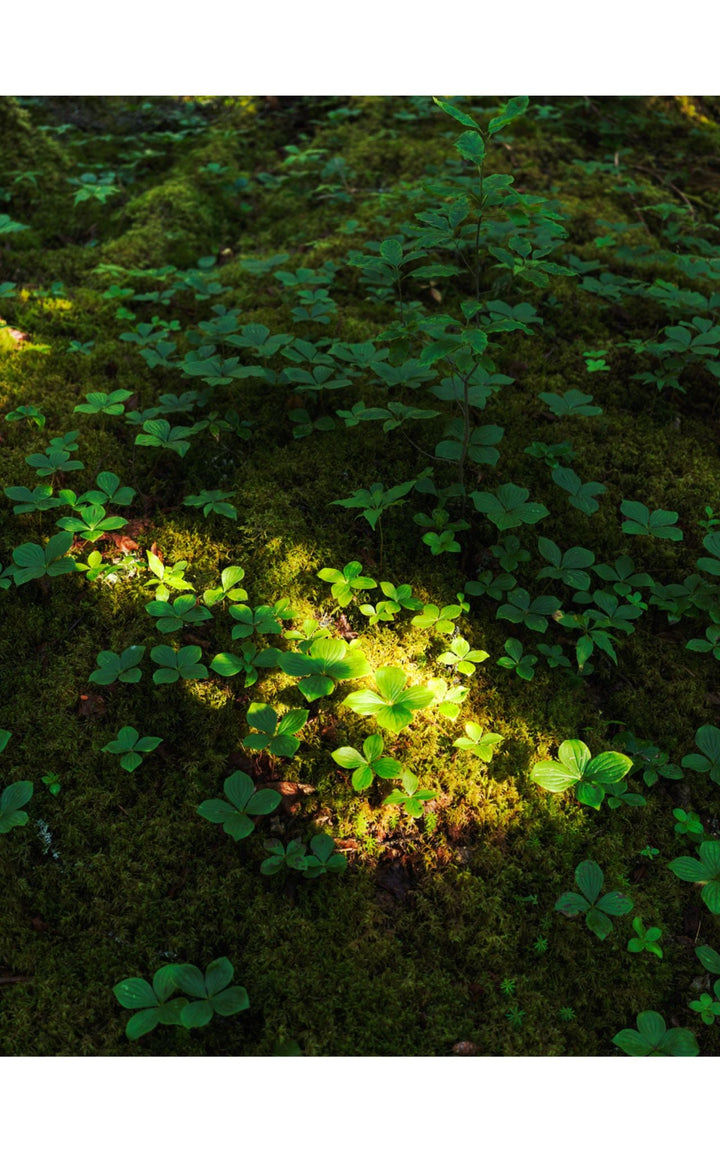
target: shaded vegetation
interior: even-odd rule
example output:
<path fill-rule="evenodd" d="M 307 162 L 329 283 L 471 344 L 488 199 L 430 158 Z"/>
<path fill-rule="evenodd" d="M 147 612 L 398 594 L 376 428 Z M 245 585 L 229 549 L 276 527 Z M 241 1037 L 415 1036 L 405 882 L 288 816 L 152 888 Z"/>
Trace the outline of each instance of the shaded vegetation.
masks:
<path fill-rule="evenodd" d="M 296 98 L 232 99 L 0 99 L 0 452 L 0 788 L 29 781 L 0 811 L 0 1053 L 22 1055 L 388 1055 L 618 1055 L 617 1034 L 639 1050 L 669 1047 L 663 1028 L 693 1031 L 702 1055 L 720 1055 L 708 966 L 695 952 L 719 950 L 720 704 L 720 477 L 717 442 L 720 333 L 720 99 L 535 99 L 526 108 L 505 98 Z M 578 867 L 587 862 L 585 897 L 571 892 Z M 131 1005 L 142 1016 L 125 1035 Z"/>

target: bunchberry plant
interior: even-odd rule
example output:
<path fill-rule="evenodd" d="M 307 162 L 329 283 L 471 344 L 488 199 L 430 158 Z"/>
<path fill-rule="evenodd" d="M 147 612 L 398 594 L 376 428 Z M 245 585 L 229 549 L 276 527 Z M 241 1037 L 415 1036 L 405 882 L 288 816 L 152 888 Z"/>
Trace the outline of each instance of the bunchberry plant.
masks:
<path fill-rule="evenodd" d="M 369 577 L 359 575 L 362 571 L 362 564 L 354 561 L 345 566 L 342 571 L 330 568 L 323 568 L 317 574 L 319 579 L 331 584 L 331 593 L 340 608 L 347 607 L 352 600 L 355 592 L 359 590 L 366 590 L 377 587 L 376 581 Z"/>
<path fill-rule="evenodd" d="M 461 706 L 470 689 L 463 685 L 450 685 L 441 678 L 431 678 L 426 686 L 434 692 L 434 701 L 441 715 L 451 720 L 455 720 L 459 714 Z"/>
<path fill-rule="evenodd" d="M 549 563 L 537 573 L 537 578 L 559 580 L 568 587 L 576 590 L 587 591 L 590 586 L 590 576 L 587 570 L 594 562 L 595 556 L 590 550 L 577 546 L 572 547 L 563 553 L 554 542 L 544 537 L 538 537 L 538 549 L 541 556 Z"/>
<path fill-rule="evenodd" d="M 130 391 L 125 389 L 118 389 L 108 394 L 101 392 L 86 394 L 86 402 L 76 405 L 72 411 L 90 415 L 99 414 L 109 416 L 121 415 L 125 412 L 124 404 L 134 394 Z"/>
<path fill-rule="evenodd" d="M 530 558 L 530 553 L 522 547 L 518 538 L 513 535 L 505 536 L 503 541 L 490 547 L 490 551 L 506 572 L 515 572 L 521 563 L 527 562 Z"/>
<path fill-rule="evenodd" d="M 118 530 L 127 525 L 128 521 L 124 518 L 119 516 L 107 516 L 105 508 L 95 503 L 77 508 L 79 515 L 74 517 L 62 517 L 56 522 L 58 527 L 67 532 L 78 534 L 81 538 L 91 542 L 98 540 L 104 533 Z"/>
<path fill-rule="evenodd" d="M 281 799 L 280 793 L 273 789 L 263 789 L 256 791 L 252 779 L 243 771 L 237 771 L 224 781 L 223 789 L 228 800 L 217 799 L 203 801 L 196 810 L 198 814 L 213 823 L 222 824 L 224 831 L 236 841 L 248 837 L 253 831 L 255 826 L 251 817 L 270 814 L 279 806 Z"/>
<path fill-rule="evenodd" d="M 592 350 L 584 351 L 583 356 L 585 360 L 586 368 L 589 373 L 601 371 L 609 371 L 610 369 L 604 358 L 607 353 L 607 349 L 600 349 L 598 350 Z"/>
<path fill-rule="evenodd" d="M 248 600 L 247 592 L 239 586 L 245 575 L 243 568 L 235 565 L 222 569 L 220 585 L 206 590 L 203 594 L 203 602 L 210 608 L 226 600 L 233 602 L 239 602 Z"/>
<path fill-rule="evenodd" d="M 33 405 L 22 405 L 5 415 L 5 420 L 9 422 L 19 421 L 24 419 L 40 428 L 44 427 L 46 419 L 45 415 L 37 408 Z"/>
<path fill-rule="evenodd" d="M 97 668 L 89 675 L 89 680 L 94 683 L 105 686 L 118 681 L 122 683 L 136 683 L 141 679 L 142 671 L 139 666 L 146 650 L 144 645 L 132 645 L 119 654 L 106 650 L 100 652 L 96 658 Z"/>
<path fill-rule="evenodd" d="M 254 609 L 245 604 L 231 604 L 229 611 L 230 617 L 239 622 L 232 627 L 231 639 L 245 639 L 256 633 L 260 635 L 280 635 L 282 631 L 282 621 L 293 618 L 294 613 L 288 609 L 289 600 L 285 598 L 272 605 L 262 605 Z"/>
<path fill-rule="evenodd" d="M 720 784 L 720 729 L 713 725 L 703 725 L 696 731 L 695 742 L 702 755 L 695 753 L 687 754 L 681 761 L 682 766 L 701 773 L 709 773 L 710 778 L 715 784 Z"/>
<path fill-rule="evenodd" d="M 629 939 L 627 947 L 628 951 L 634 953 L 639 953 L 646 951 L 662 958 L 663 952 L 658 942 L 662 935 L 662 929 L 655 927 L 645 928 L 641 917 L 634 917 L 633 922 L 633 930 L 637 934 Z"/>
<path fill-rule="evenodd" d="M 154 587 L 156 600 L 168 601 L 172 591 L 192 591 L 194 586 L 185 579 L 185 571 L 187 567 L 187 561 L 178 561 L 171 566 L 166 566 L 158 556 L 151 551 L 146 551 L 148 567 L 154 575 L 145 583 L 144 587 Z"/>
<path fill-rule="evenodd" d="M 82 502 L 85 502 L 102 505 L 107 502 L 116 505 L 127 506 L 131 504 L 135 494 L 135 490 L 128 486 L 122 486 L 120 479 L 114 472 L 100 472 L 96 479 L 97 489 L 86 492 L 82 498 Z M 65 491 L 60 491 L 59 495 L 65 499 Z"/>
<path fill-rule="evenodd" d="M 252 728 L 257 728 L 259 732 L 248 735 L 242 742 L 246 749 L 254 751 L 265 751 L 276 757 L 293 758 L 300 745 L 300 740 L 294 735 L 305 725 L 310 712 L 305 709 L 290 710 L 279 719 L 275 710 L 267 704 L 256 702 L 249 706 L 246 717 L 248 725 Z"/>
<path fill-rule="evenodd" d="M 559 897 L 554 906 L 556 910 L 570 918 L 584 912 L 587 927 L 602 940 L 611 932 L 613 926 L 609 917 L 627 914 L 632 910 L 633 902 L 627 895 L 617 891 L 600 896 L 603 884 L 603 872 L 597 863 L 587 859 L 577 866 L 575 873 L 575 881 L 581 893 L 565 892 Z"/>
<path fill-rule="evenodd" d="M 560 645 L 554 645 L 552 646 L 543 643 L 538 644 L 537 651 L 541 653 L 545 658 L 549 667 L 553 669 L 558 667 L 571 668 L 570 660 L 564 655 Z"/>
<path fill-rule="evenodd" d="M 396 779 L 402 776 L 402 765 L 392 757 L 383 755 L 384 743 L 382 736 L 374 734 L 364 740 L 362 753 L 351 747 L 342 747 L 331 753 L 332 759 L 342 767 L 352 771 L 351 783 L 355 791 L 360 792 L 369 788 L 376 776 L 385 779 Z"/>
<path fill-rule="evenodd" d="M 453 622 L 462 614 L 462 605 L 447 605 L 440 607 L 433 604 L 426 604 L 419 615 L 413 617 L 410 622 L 413 627 L 424 629 L 432 629 L 440 634 L 451 635 L 456 627 Z"/>
<path fill-rule="evenodd" d="M 40 545 L 33 543 L 22 544 L 14 549 L 12 555 L 13 563 L 11 567 L 13 578 L 16 585 L 22 585 L 33 579 L 39 579 L 45 576 L 53 577 L 75 571 L 75 561 L 66 554 L 72 545 L 73 537 L 72 532 L 61 532 L 51 538 L 44 549 Z"/>
<path fill-rule="evenodd" d="M 707 1025 L 712 1025 L 720 1014 L 720 979 L 714 985 L 715 1000 L 707 993 L 702 993 L 699 999 L 689 1003 L 690 1009 L 698 1013 L 703 1023 Z"/>
<path fill-rule="evenodd" d="M 494 494 L 489 492 L 472 492 L 471 498 L 477 510 L 485 515 L 497 527 L 500 532 L 519 527 L 523 524 L 533 524 L 549 514 L 548 509 L 542 504 L 528 501 L 529 490 L 511 483 L 507 483 L 499 487 Z"/>
<path fill-rule="evenodd" d="M 261 863 L 260 870 L 263 875 L 274 875 L 286 868 L 299 872 L 312 879 L 327 873 L 340 874 L 347 868 L 347 858 L 340 853 L 335 852 L 335 843 L 332 837 L 322 833 L 312 837 L 309 846 L 311 851 L 308 855 L 308 847 L 298 839 L 292 840 L 286 847 L 277 839 L 265 840 L 264 847 L 271 854 Z"/>
<path fill-rule="evenodd" d="M 364 517 L 373 529 L 377 526 L 382 513 L 390 507 L 403 502 L 403 498 L 415 487 L 415 480 L 404 483 L 393 487 L 386 491 L 380 483 L 372 484 L 369 490 L 362 489 L 358 490 L 349 498 L 337 500 L 330 502 L 348 508 L 361 508 L 359 515 Z"/>
<path fill-rule="evenodd" d="M 406 688 L 407 674 L 400 668 L 384 667 L 377 670 L 375 674 L 377 692 L 368 689 L 351 692 L 342 703 L 360 715 L 374 717 L 378 725 L 395 733 L 399 733 L 412 722 L 414 712 L 430 705 L 434 699 L 434 693 L 430 688 L 418 686 Z"/>
<path fill-rule="evenodd" d="M 113 989 L 113 993 L 120 1004 L 134 1013 L 127 1022 L 125 1032 L 128 1039 L 136 1040 L 154 1030 L 158 1024 L 169 1025 L 181 1025 L 181 1011 L 189 1002 L 184 998 L 169 999 L 180 989 L 175 975 L 179 966 L 175 964 L 168 964 L 160 968 L 153 976 L 152 986 L 144 979 L 135 977 L 122 980 Z"/>
<path fill-rule="evenodd" d="M 456 637 L 451 643 L 449 651 L 444 652 L 437 657 L 438 661 L 446 665 L 455 671 L 464 675 L 473 675 L 476 669 L 476 665 L 489 658 L 489 654 L 482 650 L 471 650 L 469 643 L 460 637 Z"/>
<path fill-rule="evenodd" d="M 212 618 L 212 614 L 209 609 L 198 603 L 194 593 L 189 593 L 176 597 L 173 602 L 157 599 L 146 605 L 146 612 L 155 618 L 156 627 L 160 633 L 168 633 L 180 630 L 183 626 L 200 624 Z"/>
<path fill-rule="evenodd" d="M 672 810 L 676 821 L 674 828 L 677 835 L 700 836 L 704 835 L 704 828 L 702 823 L 698 816 L 692 812 L 685 812 L 682 808 L 677 808 Z"/>
<path fill-rule="evenodd" d="M 631 807 L 638 807 L 647 805 L 645 797 L 639 794 L 628 790 L 627 781 L 624 779 L 614 783 L 607 783 L 603 785 L 607 798 L 608 808 L 613 809 L 617 809 L 624 805 Z"/>
<path fill-rule="evenodd" d="M 142 446 L 171 449 L 181 458 L 185 456 L 190 447 L 190 438 L 198 433 L 204 425 L 202 423 L 189 426 L 178 425 L 173 428 L 168 421 L 163 419 L 146 419 L 142 426 L 144 430 L 135 436 L 135 444 Z"/>
<path fill-rule="evenodd" d="M 720 626 L 716 625 L 710 625 L 705 632 L 705 639 L 698 638 L 692 639 L 685 646 L 687 650 L 705 653 L 711 653 L 718 660 L 720 660 Z"/>
<path fill-rule="evenodd" d="M 308 652 L 284 652 L 278 656 L 278 665 L 288 676 L 299 677 L 298 688 L 308 702 L 332 694 L 338 681 L 360 678 L 371 674 L 371 667 L 356 641 L 350 644 L 341 639 L 318 639 L 312 643 Z"/>
<path fill-rule="evenodd" d="M 115 739 L 103 746 L 102 751 L 121 756 L 120 763 L 123 768 L 129 772 L 134 771 L 143 761 L 144 754 L 154 750 L 162 742 L 162 738 L 146 736 L 141 738 L 138 732 L 133 726 L 125 726 L 120 729 Z"/>
<path fill-rule="evenodd" d="M 418 778 L 410 770 L 405 770 L 402 774 L 402 786 L 403 790 L 395 789 L 383 801 L 383 805 L 395 805 L 403 807 L 406 813 L 413 818 L 418 818 L 422 816 L 424 803 L 435 798 L 438 794 L 437 790 L 427 789 L 420 789 Z"/>
<path fill-rule="evenodd" d="M 677 541 L 683 540 L 683 531 L 675 526 L 679 513 L 662 510 L 651 511 L 643 504 L 635 501 L 623 500 L 619 509 L 626 518 L 622 525 L 622 531 L 629 535 L 642 535 Z"/>
<path fill-rule="evenodd" d="M 160 665 L 153 675 L 153 683 L 158 684 L 165 684 L 174 683 L 180 679 L 203 679 L 208 678 L 209 674 L 205 665 L 201 663 L 202 649 L 197 645 L 189 645 L 176 650 L 166 645 L 159 645 L 151 649 L 150 656 L 154 663 Z"/>
<path fill-rule="evenodd" d="M 53 486 L 48 484 L 36 485 L 32 491 L 24 486 L 11 486 L 4 489 L 5 495 L 14 502 L 13 513 L 19 515 L 45 511 L 58 507 L 63 502 L 60 498 L 53 496 Z"/>
<path fill-rule="evenodd" d="M 496 747 L 504 739 L 499 734 L 490 732 L 484 733 L 481 726 L 473 722 L 465 723 L 466 736 L 456 739 L 453 746 L 471 752 L 485 762 L 490 762 Z"/>
<path fill-rule="evenodd" d="M 720 913 L 720 840 L 706 840 L 698 845 L 699 859 L 692 857 L 679 857 L 670 862 L 668 867 L 679 879 L 700 884 L 702 901 L 714 915 Z"/>
<path fill-rule="evenodd" d="M 52 796 L 58 796 L 61 790 L 61 783 L 60 776 L 55 773 L 47 773 L 40 778 L 45 785 Z"/>
<path fill-rule="evenodd" d="M 496 614 L 496 619 L 505 619 L 515 623 L 521 623 L 527 628 L 540 633 L 546 633 L 548 625 L 548 617 L 552 617 L 562 609 L 561 601 L 551 596 L 538 596 L 531 601 L 530 594 L 524 588 L 515 588 L 507 593 L 507 602 L 498 608 Z"/>
<path fill-rule="evenodd" d="M 558 761 L 549 760 L 536 764 L 531 771 L 531 780 L 550 792 L 562 792 L 573 786 L 577 800 L 598 810 L 605 795 L 605 786 L 622 780 L 632 768 L 632 761 L 627 755 L 613 751 L 605 752 L 593 757 L 585 744 L 578 740 L 566 740 L 558 747 Z"/>
<path fill-rule="evenodd" d="M 246 641 L 241 644 L 237 653 L 222 652 L 215 656 L 210 665 L 211 669 L 219 675 L 228 678 L 243 672 L 245 676 L 244 687 L 249 687 L 256 683 L 258 678 L 258 669 L 276 667 L 280 653 L 278 649 L 271 647 L 260 649 L 250 641 Z"/>
<path fill-rule="evenodd" d="M 637 1029 L 624 1029 L 614 1036 L 612 1042 L 628 1056 L 697 1056 L 700 1050 L 693 1034 L 688 1029 L 678 1028 L 667 1029 L 663 1017 L 654 1011 L 643 1011 L 636 1017 Z"/>
<path fill-rule="evenodd" d="M 535 441 L 524 449 L 525 453 L 537 459 L 542 460 L 552 471 L 563 463 L 570 463 L 576 456 L 570 443 L 566 441 L 553 445 Z"/>
<path fill-rule="evenodd" d="M 544 401 L 556 417 L 579 416 L 592 416 L 602 414 L 602 408 L 592 405 L 593 396 L 582 392 L 576 389 L 567 390 L 563 395 L 543 392 L 539 394 L 539 398 Z"/>
<path fill-rule="evenodd" d="M 523 645 L 518 639 L 510 638 L 504 644 L 506 655 L 498 659 L 497 664 L 502 667 L 512 670 L 522 679 L 528 681 L 533 679 L 537 662 L 537 657 L 523 653 Z"/>
<path fill-rule="evenodd" d="M 187 496 L 182 503 L 187 507 L 201 507 L 206 518 L 211 512 L 233 520 L 237 520 L 237 509 L 227 501 L 236 493 L 217 490 L 208 491 L 204 490 L 196 495 Z"/>
<path fill-rule="evenodd" d="M 86 356 L 91 355 L 94 347 L 95 341 L 82 342 L 71 338 L 67 351 L 72 354 L 80 354 Z"/>
<path fill-rule="evenodd" d="M 70 452 L 58 448 L 50 447 L 45 454 L 37 453 L 32 454 L 26 458 L 26 463 L 35 470 L 39 477 L 53 476 L 58 473 L 64 473 L 84 469 L 84 463 L 71 459 Z"/>
<path fill-rule="evenodd" d="M 599 504 L 595 497 L 603 494 L 606 490 L 605 485 L 594 481 L 584 482 L 572 469 L 565 467 L 554 468 L 551 475 L 554 483 L 568 493 L 568 504 L 587 515 L 590 516 L 599 510 Z"/>
<path fill-rule="evenodd" d="M 221 1016 L 230 1016 L 247 1009 L 250 1005 L 246 989 L 241 986 L 230 986 L 234 973 L 234 967 L 226 956 L 209 962 L 204 975 L 196 966 L 189 964 L 175 966 L 174 978 L 180 991 L 194 999 L 182 1007 L 179 1022 L 186 1028 L 202 1027 L 208 1024 L 216 1013 Z"/>

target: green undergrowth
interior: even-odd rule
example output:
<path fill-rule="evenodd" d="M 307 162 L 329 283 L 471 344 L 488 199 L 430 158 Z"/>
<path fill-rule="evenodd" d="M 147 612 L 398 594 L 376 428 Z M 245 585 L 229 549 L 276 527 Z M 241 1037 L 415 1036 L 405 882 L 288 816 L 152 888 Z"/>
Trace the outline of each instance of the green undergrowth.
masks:
<path fill-rule="evenodd" d="M 612 1037 L 647 1009 L 696 1034 L 702 1055 L 720 1055 L 716 1033 L 689 1006 L 711 984 L 694 949 L 720 946 L 717 912 L 667 865 L 700 845 L 676 831 L 675 808 L 696 814 L 708 842 L 720 835 L 719 777 L 689 769 L 647 781 L 653 755 L 678 767 L 719 714 L 717 541 L 720 495 L 717 446 L 720 198 L 713 175 L 720 104 L 711 98 L 537 100 L 498 128 L 491 125 L 507 98 L 442 98 L 480 124 L 487 154 L 481 168 L 453 145 L 467 124 L 428 98 L 296 98 L 220 99 L 1 99 L 0 185 L 0 537 L 2 541 L 0 581 L 0 733 L 9 732 L 0 783 L 33 782 L 25 820 L 0 839 L 0 1052 L 5 1055 L 273 1055 L 293 1041 L 305 1055 L 450 1055 L 459 1043 L 479 1055 L 618 1055 Z M 157 563 L 184 568 L 198 610 L 232 564 L 252 610 L 288 601 L 281 631 L 251 634 L 250 643 L 296 653 L 304 620 L 360 647 L 372 671 L 312 700 L 282 667 L 155 684 L 151 648 L 195 646 L 199 663 L 242 650 L 229 594 L 202 618 L 163 634 L 151 613 Z M 201 1028 L 161 1026 L 135 1042 L 113 986 L 171 964 L 206 965 L 227 956 L 251 1006 Z M 49 500 L 94 489 L 106 472 L 134 490 L 130 503 L 104 506 L 127 523 L 84 540 L 76 523 L 65 549 L 76 563 L 109 565 L 90 581 L 81 569 L 18 580 L 18 547 L 47 543 L 78 510 L 67 505 L 14 514 L 18 489 L 48 485 Z M 639 611 L 584 653 L 570 619 L 588 609 L 548 566 L 541 541 L 592 552 L 596 567 L 630 556 L 643 582 L 617 590 L 586 563 L 587 586 Z M 582 860 L 600 864 L 606 892 L 624 892 L 646 925 L 661 927 L 662 956 L 628 952 L 632 916 L 616 916 L 606 940 L 554 908 Z M 633 768 L 597 808 L 538 786 L 530 772 L 570 740 L 632 756 Z M 425 702 L 396 733 L 343 703 L 384 668 L 401 668 L 414 688 L 441 677 L 449 689 L 467 688 L 455 716 Z M 196 811 L 240 771 L 281 799 L 238 841 Z M 325 832 L 346 863 L 336 876 L 293 867 L 267 876 L 265 840 L 309 842 Z M 292 757 L 247 747 L 252 704 L 308 712 Z M 381 777 L 359 792 L 331 753 L 362 746 L 372 733 L 415 780 Z M 472 234 L 417 236 L 420 217 L 464 197 L 484 210 L 476 268 Z M 415 625 L 416 607 L 370 623 L 386 581 L 426 605 L 456 609 L 445 632 Z M 545 511 L 537 521 L 497 527 L 482 501 L 505 485 L 522 486 Z M 431 392 L 464 367 L 508 380 L 475 408 Z M 602 487 L 592 514 L 577 505 L 532 443 L 572 448 L 557 464 Z M 184 453 L 142 442 L 139 415 L 189 391 L 196 395 L 145 417 L 189 429 Z M 479 595 L 478 582 L 510 577 L 533 598 L 555 597 L 537 627 L 513 616 L 512 588 Z M 286 347 L 313 349 L 343 383 L 304 391 Z M 140 681 L 98 682 L 99 653 L 122 651 L 144 645 Z M 682 536 L 627 531 L 627 501 L 675 513 Z M 126 727 L 162 741 L 130 772 L 105 748 Z M 72 430 L 79 434 L 62 470 L 43 477 L 26 461 Z M 318 572 L 357 563 L 376 586 L 352 589 L 343 603 Z M 397 282 L 367 262 L 394 240 L 420 275 Z M 513 178 L 518 201 L 494 208 L 478 190 L 491 174 Z M 469 723 L 501 738 L 487 759 L 457 744 Z M 558 415 L 543 396 L 573 390 L 600 413 Z M 661 345 L 701 318 L 707 338 L 682 355 Z M 496 456 L 469 452 L 472 431 L 503 425 Z M 353 496 L 405 486 L 375 520 Z M 225 365 L 207 384 L 192 362 L 209 342 Z M 125 395 L 118 413 L 74 411 L 96 393 Z M 424 355 L 427 377 L 389 384 L 382 367 L 401 369 Z M 417 814 L 387 797 L 408 784 L 430 793 Z M 394 404 L 437 412 L 382 431 Z M 452 668 L 459 637 L 478 658 L 472 675 Z M 505 330 L 490 327 L 489 302 L 520 310 Z M 455 355 L 458 330 L 476 343 Z M 203 492 L 210 511 L 184 503 Z"/>

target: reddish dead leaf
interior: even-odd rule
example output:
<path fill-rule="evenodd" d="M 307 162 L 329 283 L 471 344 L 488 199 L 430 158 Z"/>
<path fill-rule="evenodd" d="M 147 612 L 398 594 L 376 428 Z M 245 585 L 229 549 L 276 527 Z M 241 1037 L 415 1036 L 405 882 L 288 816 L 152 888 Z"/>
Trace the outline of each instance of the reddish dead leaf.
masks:
<path fill-rule="evenodd" d="M 474 1043 L 467 1041 L 460 1041 L 453 1046 L 452 1050 L 452 1054 L 456 1056 L 474 1056 L 478 1054 L 478 1048 Z"/>
<path fill-rule="evenodd" d="M 340 849 L 353 851 L 358 850 L 360 846 L 358 840 L 351 838 L 346 838 L 342 839 L 337 839 L 335 842 L 336 848 Z"/>
<path fill-rule="evenodd" d="M 151 545 L 150 552 L 159 559 L 161 563 L 164 563 L 164 557 L 155 540 Z"/>
<path fill-rule="evenodd" d="M 9 326 L 5 326 L 0 329 L 15 343 L 20 343 L 29 341 L 30 337 L 22 331 L 13 328 Z M 2 318 L 0 316 L 0 322 L 2 322 Z"/>
<path fill-rule="evenodd" d="M 313 786 L 292 781 L 279 781 L 269 785 L 283 796 L 292 796 L 307 795 L 317 792 L 316 788 Z"/>
<path fill-rule="evenodd" d="M 106 704 L 104 698 L 95 694 L 80 694 L 78 706 L 78 716 L 85 718 L 89 718 L 102 715 L 105 711 Z"/>
<path fill-rule="evenodd" d="M 135 537 L 144 533 L 154 528 L 152 521 L 147 518 L 136 518 L 129 521 L 125 528 L 125 534 L 131 537 Z M 156 552 L 155 553 L 162 562 L 162 553 Z"/>
<path fill-rule="evenodd" d="M 124 555 L 128 555 L 139 548 L 139 544 L 129 536 L 121 533 L 106 533 L 105 537 L 110 540 L 117 549 Z"/>
<path fill-rule="evenodd" d="M 40 932 L 48 930 L 48 925 L 38 916 L 32 917 L 31 923 L 34 930 Z"/>
<path fill-rule="evenodd" d="M 346 640 L 357 639 L 358 633 L 352 630 L 346 616 L 341 613 L 336 622 L 336 629 L 339 635 Z"/>

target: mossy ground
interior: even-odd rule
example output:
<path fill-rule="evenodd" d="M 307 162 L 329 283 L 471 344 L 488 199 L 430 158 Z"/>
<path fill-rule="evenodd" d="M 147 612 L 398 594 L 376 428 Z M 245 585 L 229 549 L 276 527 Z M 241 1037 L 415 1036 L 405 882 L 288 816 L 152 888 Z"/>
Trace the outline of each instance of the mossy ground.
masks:
<path fill-rule="evenodd" d="M 273 671 L 248 690 L 220 678 L 154 688 L 147 658 L 142 683 L 99 689 L 87 682 L 99 650 L 160 642 L 145 612 L 147 574 L 94 584 L 77 574 L 0 591 L 0 727 L 13 733 L 2 759 L 2 782 L 33 780 L 30 822 L 0 839 L 0 1049 L 4 1055 L 267 1055 L 291 1039 L 308 1055 L 445 1055 L 463 1040 L 485 1055 L 611 1055 L 613 1035 L 649 1007 L 698 1034 L 703 1054 L 720 1054 L 717 1037 L 689 1008 L 700 942 L 720 948 L 718 927 L 694 888 L 671 875 L 666 862 L 692 850 L 673 834 L 672 807 L 692 808 L 715 834 L 720 816 L 717 786 L 695 773 L 645 789 L 646 807 L 593 810 L 534 786 L 529 769 L 570 736 L 607 749 L 624 726 L 677 760 L 692 750 L 696 727 L 718 719 L 716 662 L 684 648 L 709 622 L 698 617 L 672 625 L 654 608 L 621 643 L 617 668 L 602 655 L 584 679 L 540 663 L 529 684 L 496 665 L 506 638 L 568 642 L 559 626 L 543 637 L 495 618 L 496 602 L 476 599 L 459 629 L 472 646 L 487 649 L 457 723 L 428 710 L 386 745 L 438 795 L 418 821 L 380 804 L 384 784 L 358 796 L 329 754 L 342 743 L 358 746 L 373 726 L 341 706 L 345 685 L 312 706 L 298 756 L 289 761 L 250 760 L 240 746 L 249 701 L 302 706 L 292 679 Z M 293 391 L 248 378 L 219 391 L 255 426 L 251 441 L 201 435 L 185 458 L 134 446 L 135 430 L 120 419 L 72 414 L 87 392 L 131 389 L 140 408 L 197 383 L 171 368 L 151 369 L 119 334 L 133 324 L 115 316 L 118 305 L 195 330 L 216 302 L 241 311 L 241 320 L 311 340 L 374 341 L 398 317 L 392 301 L 371 300 L 347 252 L 392 234 L 425 205 L 421 189 L 453 163 L 453 126 L 428 100 L 299 98 L 282 102 L 79 100 L 0 101 L 0 121 L 17 145 L 0 156 L 4 211 L 31 228 L 0 238 L 0 279 L 18 286 L 2 303 L 2 317 L 28 340 L 0 333 L 0 412 L 33 403 L 47 416 L 44 430 L 24 422 L 2 424 L 2 486 L 37 484 L 24 458 L 76 427 L 85 471 L 65 476 L 65 485 L 89 487 L 98 471 L 112 470 L 137 490 L 127 526 L 141 557 L 155 543 L 169 563 L 185 559 L 199 589 L 214 584 L 223 566 L 242 564 L 251 605 L 288 597 L 298 620 L 328 614 L 334 606 L 316 571 L 358 558 L 372 576 L 409 584 L 422 600 L 449 604 L 481 567 L 499 570 L 488 549 L 498 538 L 487 520 L 473 514 L 461 555 L 431 556 L 411 515 L 430 506 L 418 496 L 383 515 L 383 537 L 332 501 L 379 480 L 387 488 L 419 474 L 438 428 L 384 436 L 376 423 L 292 438 Z M 535 335 L 503 334 L 498 368 L 516 380 L 486 417 L 505 426 L 498 466 L 477 469 L 475 488 L 524 483 L 551 513 L 537 528 L 517 531 L 536 561 L 535 535 L 588 547 L 606 564 L 625 552 L 664 585 L 683 580 L 701 553 L 703 507 L 720 507 L 715 381 L 698 372 L 684 393 L 658 394 L 631 378 L 638 361 L 626 347 L 612 349 L 609 373 L 587 374 L 581 353 L 656 334 L 673 320 L 645 295 L 607 301 L 558 276 L 547 289 L 508 280 L 492 294 L 513 304 L 529 298 L 545 322 Z M 659 278 L 710 295 L 712 282 L 677 270 L 678 252 L 718 253 L 708 224 L 720 210 L 717 100 L 560 100 L 522 118 L 492 154 L 492 171 L 511 172 L 519 189 L 556 199 L 570 237 L 561 250 L 647 284 Z M 111 987 L 126 976 L 149 976 L 169 959 L 201 965 L 227 954 L 250 997 L 251 1010 L 196 1031 L 162 1027 L 132 1046 Z M 603 942 L 552 908 L 588 856 L 603 867 L 607 888 L 628 891 L 645 923 L 662 926 L 664 957 L 628 954 L 629 916 Z M 268 783 L 288 782 L 281 808 L 240 844 L 195 814 L 237 767 Z M 400 665 L 418 682 L 441 673 L 441 642 L 403 620 L 370 627 L 355 603 L 345 610 L 373 667 Z M 263 838 L 303 836 L 329 830 L 349 859 L 345 875 L 314 880 L 262 878 Z M 295 297 L 268 272 L 252 275 L 246 262 L 290 255 L 283 268 L 340 266 L 329 291 L 338 309 L 327 326 L 294 320 Z M 607 485 L 599 512 L 588 520 L 523 448 L 545 439 L 573 441 L 576 472 Z M 168 303 L 108 298 L 113 283 L 149 294 L 163 283 L 132 274 L 170 264 L 185 270 L 214 255 L 223 295 L 202 299 L 186 287 Z M 622 536 L 617 508 L 624 498 L 680 512 L 682 543 Z M 125 723 L 164 741 L 132 775 L 101 749 Z M 3 564 L 18 544 L 53 535 L 53 512 L 15 517 L 8 500 L 0 510 Z M 538 392 L 591 391 L 604 412 L 594 419 L 549 419 Z M 116 171 L 122 192 L 105 205 L 73 202 L 68 173 Z M 669 201 L 693 207 L 690 229 L 706 246 L 671 236 L 640 206 Z M 321 394 L 312 417 L 389 397 L 368 375 L 351 390 Z M 452 746 L 471 718 L 504 738 L 489 765 Z M 181 506 L 184 496 L 204 488 L 234 490 L 237 523 Z M 458 311 L 464 283 L 417 283 L 413 294 L 426 311 Z M 229 647 L 226 615 L 194 632 L 209 655 Z M 631 195 L 609 171 L 587 169 L 620 154 L 638 184 Z M 320 158 L 288 166 L 288 145 L 323 150 Z M 40 781 L 49 770 L 62 779 L 55 798 Z M 68 352 L 70 339 L 93 344 L 89 355 Z M 621 244 L 648 246 L 636 260 Z M 628 241 L 610 225 L 635 226 Z"/>

